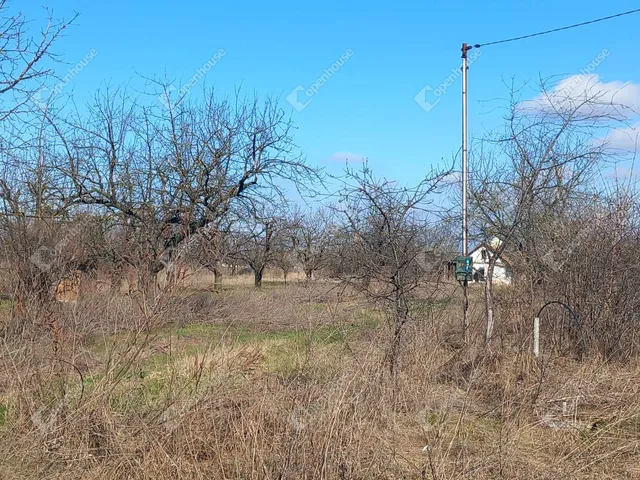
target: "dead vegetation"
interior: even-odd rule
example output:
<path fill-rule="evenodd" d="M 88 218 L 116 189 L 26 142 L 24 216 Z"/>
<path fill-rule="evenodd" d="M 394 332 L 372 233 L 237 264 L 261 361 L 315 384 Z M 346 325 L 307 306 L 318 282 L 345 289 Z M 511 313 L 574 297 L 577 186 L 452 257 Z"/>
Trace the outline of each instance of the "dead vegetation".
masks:
<path fill-rule="evenodd" d="M 496 332 L 497 341 L 489 351 L 481 344 L 463 344 L 459 338 L 458 291 L 433 301 L 413 298 L 396 381 L 392 381 L 384 359 L 393 323 L 359 296 L 332 284 L 320 282 L 307 286 L 291 284 L 257 290 L 243 286 L 218 293 L 180 289 L 156 298 L 128 297 L 118 293 L 85 295 L 74 305 L 58 304 L 30 335 L 4 335 L 1 348 L 0 411 L 0 470 L 5 478 L 251 478 L 258 479 L 343 478 L 636 478 L 640 429 L 640 404 L 638 359 L 616 364 L 594 355 L 585 360 L 549 354 L 535 361 L 530 354 L 530 311 L 517 305 L 514 289 L 497 290 L 499 316 L 507 319 Z M 472 338 L 482 339 L 482 293 L 472 290 Z"/>

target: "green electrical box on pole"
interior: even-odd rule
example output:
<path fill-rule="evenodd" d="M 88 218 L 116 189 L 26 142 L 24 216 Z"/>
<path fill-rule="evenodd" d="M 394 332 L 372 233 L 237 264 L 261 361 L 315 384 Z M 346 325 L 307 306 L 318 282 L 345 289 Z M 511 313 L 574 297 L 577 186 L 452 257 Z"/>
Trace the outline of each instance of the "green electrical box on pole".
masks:
<path fill-rule="evenodd" d="M 463 281 L 471 282 L 473 279 L 473 275 L 472 258 L 469 256 L 457 256 L 456 259 L 456 280 L 460 282 L 465 282 Z"/>

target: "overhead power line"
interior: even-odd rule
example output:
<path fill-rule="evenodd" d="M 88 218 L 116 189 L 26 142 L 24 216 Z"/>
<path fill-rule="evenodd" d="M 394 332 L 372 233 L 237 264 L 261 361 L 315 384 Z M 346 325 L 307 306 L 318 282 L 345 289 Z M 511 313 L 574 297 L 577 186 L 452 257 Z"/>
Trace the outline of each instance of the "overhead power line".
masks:
<path fill-rule="evenodd" d="M 486 46 L 516 41 L 557 32 L 571 29 L 616 18 L 640 12 L 640 8 L 636 9 L 588 21 L 566 26 L 549 30 L 507 39 L 480 44 L 473 45 L 474 48 L 486 47 Z"/>

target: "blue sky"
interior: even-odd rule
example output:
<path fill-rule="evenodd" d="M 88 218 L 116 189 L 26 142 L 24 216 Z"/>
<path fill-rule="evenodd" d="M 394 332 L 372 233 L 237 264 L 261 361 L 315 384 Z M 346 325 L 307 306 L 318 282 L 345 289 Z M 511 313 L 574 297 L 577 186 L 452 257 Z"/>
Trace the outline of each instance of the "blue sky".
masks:
<path fill-rule="evenodd" d="M 456 80 L 428 113 L 413 99 L 426 85 L 436 89 L 460 64 L 460 43 L 483 43 L 570 24 L 639 7 L 637 1 L 596 2 L 591 0 L 537 1 L 509 0 L 445 2 L 311 1 L 150 1 L 12 0 L 12 9 L 21 9 L 29 18 L 44 19 L 43 5 L 53 10 L 54 16 L 68 18 L 75 12 L 81 13 L 75 25 L 55 48 L 72 65 L 94 48 L 98 55 L 65 87 L 80 101 L 88 99 L 99 86 L 128 84 L 133 89 L 142 89 L 144 82 L 139 75 L 171 78 L 178 89 L 221 48 L 225 54 L 202 81 L 226 95 L 240 85 L 245 93 L 278 96 L 298 127 L 296 140 L 309 162 L 335 172 L 343 168 L 342 157 L 367 157 L 375 173 L 405 182 L 417 179 L 444 158 L 449 163 L 460 146 L 460 79 Z M 478 136 L 499 125 L 512 79 L 519 85 L 553 75 L 566 76 L 577 74 L 605 48 L 610 53 L 596 69 L 601 81 L 640 84 L 640 71 L 637 67 L 640 13 L 594 25 L 515 43 L 486 47 L 470 68 L 470 134 Z M 298 85 L 309 89 L 334 63 L 338 66 L 310 98 L 301 93 L 302 102 L 311 101 L 301 112 L 294 109 L 285 99 Z M 336 63 L 348 49 L 353 53 L 340 65 Z M 425 99 L 435 103 L 433 92 L 427 92 Z M 198 95 L 198 85 L 189 94 Z M 68 67 L 58 66 L 61 75 Z"/>

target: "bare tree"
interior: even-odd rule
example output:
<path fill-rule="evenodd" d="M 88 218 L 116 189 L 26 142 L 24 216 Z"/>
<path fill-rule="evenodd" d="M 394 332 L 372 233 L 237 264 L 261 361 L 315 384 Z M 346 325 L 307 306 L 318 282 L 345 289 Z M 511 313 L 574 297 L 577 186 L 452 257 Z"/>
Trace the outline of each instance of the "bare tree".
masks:
<path fill-rule="evenodd" d="M 64 232 L 70 223 L 71 215 L 66 211 L 64 202 L 57 195 L 57 179 L 47 167 L 47 163 L 51 158 L 46 139 L 46 133 L 38 122 L 41 112 L 33 98 L 55 75 L 53 66 L 62 59 L 53 52 L 53 47 L 64 31 L 75 20 L 76 15 L 69 21 L 55 20 L 50 13 L 38 35 L 32 35 L 34 23 L 18 11 L 14 11 L 7 0 L 0 0 L 0 119 L 2 126 L 0 137 L 0 239 L 3 250 L 3 264 L 9 271 L 15 286 L 18 310 L 22 304 L 24 295 L 29 294 L 33 299 L 46 300 L 51 292 L 51 284 L 67 261 L 76 261 L 68 254 L 75 250 L 76 242 L 70 242 L 64 252 L 51 251 L 55 257 L 40 261 L 41 269 L 33 260 L 34 256 L 43 255 L 44 249 L 52 249 L 57 238 L 64 237 Z"/>
<path fill-rule="evenodd" d="M 290 243 L 287 241 L 290 239 L 281 235 L 280 240 L 276 246 L 276 252 L 273 264 L 282 271 L 285 285 L 286 285 L 289 273 L 293 271 L 296 267 L 295 260 Z"/>
<path fill-rule="evenodd" d="M 63 33 L 76 20 L 77 14 L 68 21 L 54 19 L 50 13 L 38 37 L 30 35 L 29 31 L 33 29 L 30 21 L 20 12 L 12 12 L 9 2 L 5 0 L 0 0 L 0 99 L 1 103 L 0 112 L 0 121 L 6 121 L 18 117 L 25 121 L 24 114 L 31 112 L 37 104 L 40 99 L 33 98 L 54 74 L 50 61 L 58 62 L 60 58 L 53 51 L 53 46 Z"/>
<path fill-rule="evenodd" d="M 223 226 L 221 225 L 215 226 L 209 225 L 203 229 L 191 239 L 190 243 L 195 244 L 195 248 L 191 249 L 191 258 L 200 265 L 202 265 L 214 274 L 214 290 L 219 291 L 223 280 L 223 263 L 232 256 L 229 238 L 231 229 L 228 225 Z"/>
<path fill-rule="evenodd" d="M 291 231 L 293 252 L 297 260 L 305 273 L 306 281 L 312 280 L 314 273 L 322 268 L 325 262 L 330 244 L 332 226 L 329 210 L 320 209 L 313 212 L 305 212 L 299 209 L 293 211 L 291 223 L 292 225 Z"/>
<path fill-rule="evenodd" d="M 470 192 L 472 200 L 472 216 L 475 220 L 475 232 L 482 240 L 498 239 L 489 258 L 485 287 L 486 341 L 490 342 L 494 331 L 493 275 L 496 262 L 507 251 L 516 251 L 530 248 L 535 242 L 538 226 L 544 224 L 545 220 L 567 212 L 570 205 L 577 205 L 588 195 L 597 171 L 607 158 L 606 144 L 593 143 L 596 129 L 617 118 L 614 106 L 600 103 L 597 95 L 574 98 L 563 96 L 559 104 L 549 93 L 542 105 L 525 105 L 512 96 L 504 132 L 484 139 L 473 153 L 473 168 Z M 542 85 L 542 92 L 549 91 Z"/>
<path fill-rule="evenodd" d="M 415 187 L 403 187 L 392 181 L 374 177 L 366 164 L 359 172 L 347 168 L 339 202 L 335 207 L 344 235 L 335 236 L 335 241 L 342 241 L 337 247 L 338 262 L 345 267 L 338 272 L 340 280 L 363 293 L 374 302 L 381 304 L 390 314 L 392 329 L 392 338 L 388 356 L 389 369 L 394 379 L 397 372 L 399 351 L 404 327 L 410 318 L 409 300 L 418 287 L 426 284 L 423 263 L 425 250 L 434 250 L 429 233 L 429 226 L 436 221 L 432 198 L 445 174 L 436 172 L 423 180 Z"/>
<path fill-rule="evenodd" d="M 232 256 L 247 263 L 254 274 L 254 283 L 257 288 L 261 287 L 265 269 L 269 266 L 277 265 L 278 260 L 282 259 L 284 252 L 287 251 L 286 241 L 289 237 L 289 223 L 284 215 L 280 215 L 271 208 L 254 204 L 248 210 L 244 216 L 244 220 L 235 235 L 236 243 L 233 248 L 234 252 Z"/>
<path fill-rule="evenodd" d="M 129 233 L 128 241 L 139 246 L 138 251 L 126 259 L 151 279 L 171 260 L 172 252 L 186 239 L 209 225 L 216 225 L 230 212 L 235 204 L 246 199 L 279 196 L 285 179 L 301 186 L 316 174 L 297 154 L 291 138 L 292 125 L 275 103 L 269 100 L 261 104 L 257 99 L 217 100 L 212 91 L 201 103 L 192 104 L 185 102 L 165 108 L 140 106 L 123 92 L 107 92 L 90 105 L 88 119 L 77 114 L 62 124 L 52 124 L 59 137 L 57 169 L 68 185 L 66 196 L 72 203 L 104 208 L 120 216 Z"/>

